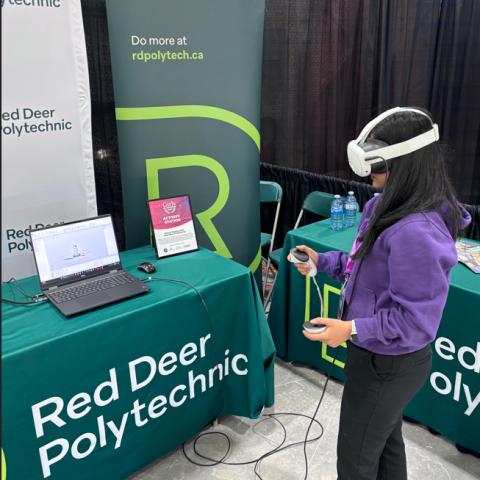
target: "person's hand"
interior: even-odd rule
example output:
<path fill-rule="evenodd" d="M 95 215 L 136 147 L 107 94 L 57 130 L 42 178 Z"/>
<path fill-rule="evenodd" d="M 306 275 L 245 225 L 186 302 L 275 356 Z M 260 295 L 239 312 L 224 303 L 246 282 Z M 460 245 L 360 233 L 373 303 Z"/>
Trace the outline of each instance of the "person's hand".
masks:
<path fill-rule="evenodd" d="M 352 330 L 352 321 L 346 321 L 329 318 L 323 318 L 319 317 L 311 320 L 311 323 L 318 324 L 323 324 L 328 328 L 324 331 L 317 334 L 313 334 L 303 330 L 304 336 L 313 341 L 320 341 L 325 343 L 331 347 L 337 347 L 347 340 L 350 339 Z"/>
<path fill-rule="evenodd" d="M 308 255 L 315 265 L 317 264 L 318 256 L 318 254 L 312 249 L 304 245 L 302 245 L 295 247 L 299 250 L 304 252 Z M 294 265 L 301 274 L 307 276 L 310 270 L 310 266 L 306 264 L 302 263 L 295 263 Z M 291 257 L 289 253 L 288 260 L 290 261 Z"/>

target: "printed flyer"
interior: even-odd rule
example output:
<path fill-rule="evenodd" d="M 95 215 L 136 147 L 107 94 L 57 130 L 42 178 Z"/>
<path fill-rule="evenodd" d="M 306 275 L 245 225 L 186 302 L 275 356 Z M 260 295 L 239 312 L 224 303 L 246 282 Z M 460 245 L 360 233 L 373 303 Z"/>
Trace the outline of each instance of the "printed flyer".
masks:
<path fill-rule="evenodd" d="M 470 242 L 464 239 L 461 239 L 456 242 L 456 247 L 458 256 L 458 260 L 469 268 L 475 273 L 480 273 L 480 244 L 476 243 Z"/>
<path fill-rule="evenodd" d="M 188 195 L 159 199 L 149 201 L 149 209 L 158 258 L 161 258 L 182 253 L 194 251 L 198 249 L 195 228 Z"/>

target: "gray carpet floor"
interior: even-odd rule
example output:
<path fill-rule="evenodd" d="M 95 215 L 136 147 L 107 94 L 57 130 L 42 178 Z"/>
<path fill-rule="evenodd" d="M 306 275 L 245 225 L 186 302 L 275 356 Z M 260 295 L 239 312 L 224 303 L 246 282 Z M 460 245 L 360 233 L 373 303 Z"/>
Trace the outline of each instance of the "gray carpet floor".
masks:
<path fill-rule="evenodd" d="M 443 437 L 433 435 L 425 427 L 405 422 L 403 428 L 406 445 L 409 480 L 467 480 L 480 479 L 480 459 L 459 452 L 453 443 Z M 326 377 L 322 374 L 308 367 L 297 366 L 277 360 L 275 370 L 275 407 L 264 412 L 297 412 L 313 415 Z M 309 480 L 336 480 L 336 447 L 342 386 L 340 382 L 330 381 L 317 418 L 325 428 L 322 438 L 306 447 L 309 463 Z M 282 438 L 282 428 L 272 420 L 253 420 L 229 416 L 221 419 L 218 425 L 207 431 L 224 431 L 232 440 L 232 450 L 228 460 L 232 462 L 240 462 L 257 457 L 278 445 Z M 231 466 L 199 467 L 189 463 L 179 448 L 132 476 L 130 480 L 244 480 L 255 479 L 252 466 Z M 306 473 L 302 447 L 294 447 L 262 461 L 259 471 L 263 480 L 303 480 Z M 286 425 L 289 443 L 303 440 L 309 423 L 307 419 L 283 417 L 282 422 Z M 216 457 L 225 447 L 225 441 L 218 436 L 210 436 L 200 441 L 199 447 L 203 453 Z M 319 434 L 319 427 L 313 427 L 310 436 Z"/>

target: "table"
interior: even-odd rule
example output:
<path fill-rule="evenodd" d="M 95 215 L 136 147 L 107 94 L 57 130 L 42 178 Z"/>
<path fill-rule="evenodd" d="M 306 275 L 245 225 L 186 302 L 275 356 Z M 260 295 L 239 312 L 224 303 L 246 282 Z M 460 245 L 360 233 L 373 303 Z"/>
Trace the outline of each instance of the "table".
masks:
<path fill-rule="evenodd" d="M 122 479 L 186 441 L 220 415 L 231 414 L 255 418 L 274 401 L 273 375 L 275 350 L 256 285 L 248 269 L 207 250 L 157 260 L 152 247 L 144 247 L 121 254 L 124 268 L 140 277 L 147 275 L 136 270 L 136 265 L 149 260 L 157 266 L 156 276 L 187 281 L 196 286 L 204 297 L 211 315 L 210 322 L 195 291 L 182 285 L 150 281 L 150 293 L 68 319 L 64 317 L 50 304 L 28 307 L 2 306 L 2 402 L 3 447 L 9 479 Z M 29 292 L 39 292 L 36 276 L 19 282 Z M 12 298 L 9 285 L 3 285 L 3 292 L 7 298 Z"/>
<path fill-rule="evenodd" d="M 407 407 L 405 415 L 430 427 L 466 448 L 480 452 L 480 275 L 475 274 L 461 263 L 452 269 L 449 295 L 436 341 L 432 344 L 433 350 L 433 365 L 429 380 Z M 309 278 L 302 277 L 286 259 L 290 249 L 297 245 L 305 244 L 320 252 L 335 250 L 349 252 L 356 232 L 356 226 L 336 233 L 332 231 L 328 219 L 289 232 L 286 237 L 268 318 L 278 355 L 286 360 L 299 362 L 313 366 L 339 380 L 344 380 L 343 370 L 346 358 L 345 345 L 337 350 L 318 343 L 308 341 L 302 334 L 302 322 L 319 315 L 319 303 L 316 291 L 311 285 Z M 325 316 L 336 317 L 341 284 L 321 273 L 316 277 L 324 298 Z"/>

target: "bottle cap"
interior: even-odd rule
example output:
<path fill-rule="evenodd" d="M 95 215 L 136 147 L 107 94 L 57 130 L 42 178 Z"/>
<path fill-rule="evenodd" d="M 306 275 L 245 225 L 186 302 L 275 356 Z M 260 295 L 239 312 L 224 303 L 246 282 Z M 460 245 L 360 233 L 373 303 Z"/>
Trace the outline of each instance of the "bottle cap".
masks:
<path fill-rule="evenodd" d="M 348 194 L 349 195 L 354 195 L 354 192 L 353 191 L 349 191 Z"/>

